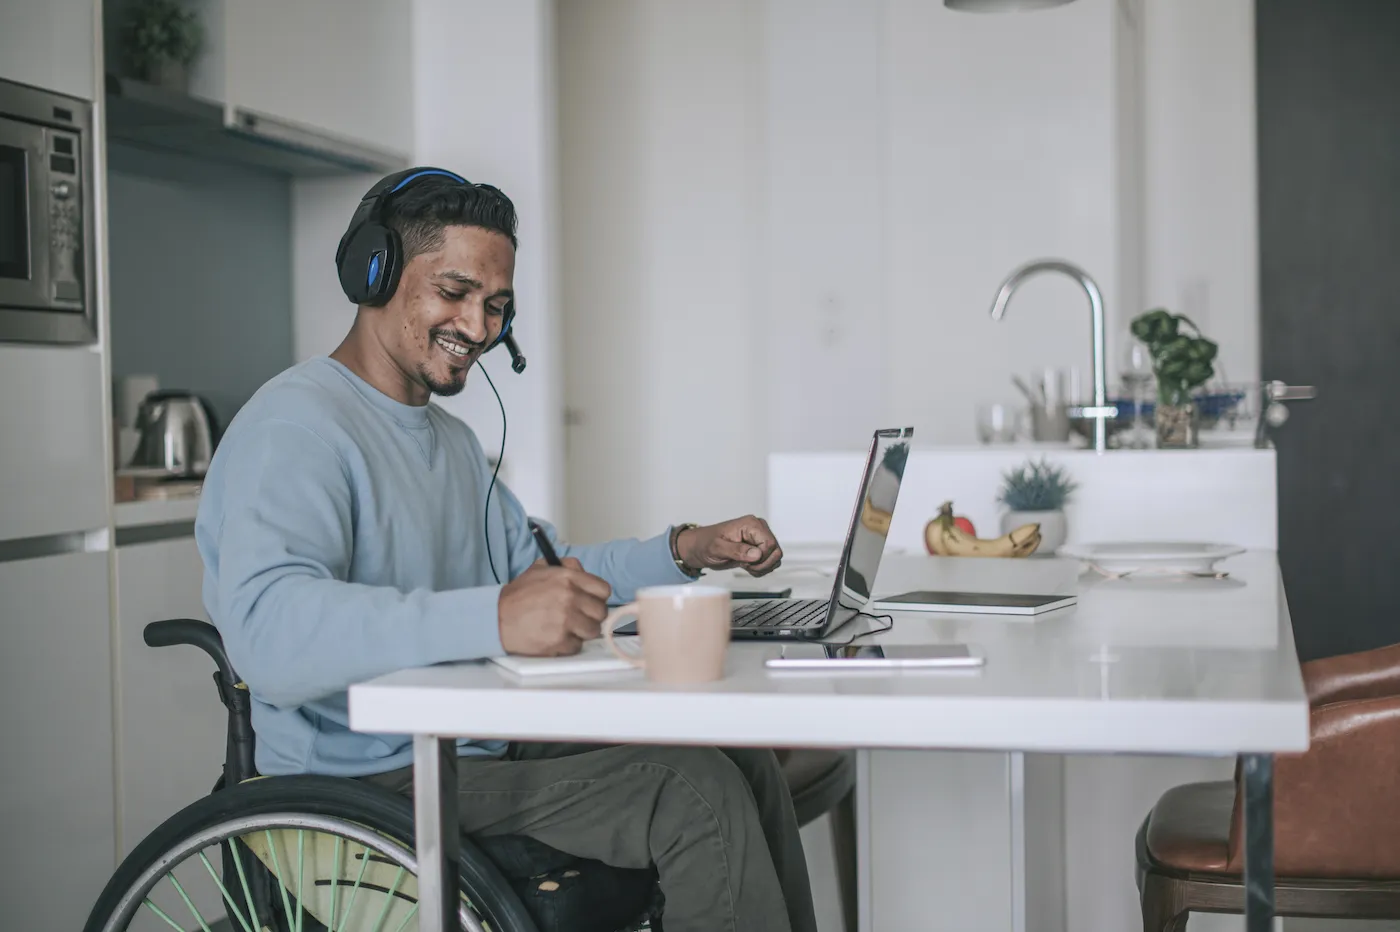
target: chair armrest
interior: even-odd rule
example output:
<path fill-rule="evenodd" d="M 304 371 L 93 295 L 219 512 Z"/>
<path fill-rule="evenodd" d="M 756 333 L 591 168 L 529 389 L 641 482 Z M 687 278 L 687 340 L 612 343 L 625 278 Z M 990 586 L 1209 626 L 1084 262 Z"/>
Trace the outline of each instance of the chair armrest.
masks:
<path fill-rule="evenodd" d="M 1312 709 L 1310 749 L 1303 753 L 1276 756 L 1274 782 L 1275 869 L 1280 877 L 1368 879 L 1400 877 L 1400 799 L 1400 695 L 1329 703 Z M 1230 839 L 1229 862 L 1231 871 L 1243 869 L 1240 795 L 1238 780 Z"/>
<path fill-rule="evenodd" d="M 1314 660 L 1302 665 L 1302 674 L 1310 705 L 1315 707 L 1325 703 L 1388 696 L 1400 695 L 1400 644 L 1377 649 Z"/>

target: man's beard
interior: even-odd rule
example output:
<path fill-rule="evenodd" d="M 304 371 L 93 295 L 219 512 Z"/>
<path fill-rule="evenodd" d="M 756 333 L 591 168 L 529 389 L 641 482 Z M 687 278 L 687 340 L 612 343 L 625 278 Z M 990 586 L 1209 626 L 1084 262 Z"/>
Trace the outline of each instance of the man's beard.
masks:
<path fill-rule="evenodd" d="M 451 381 L 445 381 L 435 378 L 432 373 L 428 371 L 426 366 L 419 369 L 419 374 L 425 384 L 433 395 L 445 397 L 451 397 L 461 392 L 465 386 L 467 368 L 463 369 L 459 378 Z"/>
<path fill-rule="evenodd" d="M 464 358 L 460 377 L 453 381 L 441 381 L 434 377 L 426 364 L 419 367 L 419 375 L 432 394 L 444 397 L 454 396 L 462 391 L 465 385 L 466 374 L 475 360 L 474 355 L 482 344 L 475 343 L 461 331 L 436 328 L 429 331 L 429 341 L 435 341 L 440 335 L 460 344 L 471 348 L 473 353 Z"/>

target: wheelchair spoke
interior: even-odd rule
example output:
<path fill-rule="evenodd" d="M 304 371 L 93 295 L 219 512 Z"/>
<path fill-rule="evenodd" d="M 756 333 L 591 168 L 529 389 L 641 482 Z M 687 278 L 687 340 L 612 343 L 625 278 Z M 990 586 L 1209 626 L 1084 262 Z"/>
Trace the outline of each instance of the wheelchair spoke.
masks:
<path fill-rule="evenodd" d="M 200 851 L 199 856 L 211 878 L 218 887 L 224 899 L 232 913 L 246 932 L 252 932 L 249 922 L 244 919 L 235 902 L 216 871 L 203 851 Z"/>
<path fill-rule="evenodd" d="M 258 915 L 252 900 L 249 884 L 238 852 L 238 839 L 231 838 L 224 841 L 228 846 L 238 874 L 246 905 L 250 922 L 259 922 Z"/>
<path fill-rule="evenodd" d="M 340 882 L 340 864 L 343 840 L 337 835 L 334 842 L 333 867 L 331 882 L 329 917 L 327 925 L 329 932 L 334 932 L 338 889 Z"/>
<path fill-rule="evenodd" d="M 153 913 L 179 932 L 185 932 L 182 926 L 172 919 L 163 911 L 147 896 L 143 902 Z"/>
<path fill-rule="evenodd" d="M 382 926 L 394 901 L 405 872 L 404 867 L 399 867 L 395 880 L 385 895 L 384 902 L 379 915 L 373 927 L 372 932 L 382 932 Z"/>
<path fill-rule="evenodd" d="M 419 905 L 415 902 L 397 928 L 394 932 L 404 932 L 410 922 L 416 914 L 418 906 Z"/>
<path fill-rule="evenodd" d="M 368 846 L 362 846 L 361 866 L 347 902 L 345 912 L 341 926 L 341 932 L 345 932 L 346 927 L 353 913 L 353 905 L 370 860 L 370 852 Z M 330 932 L 334 932 L 333 928 Z"/>
<path fill-rule="evenodd" d="M 291 911 L 290 901 L 285 883 L 282 879 L 280 864 L 275 843 L 270 830 L 263 830 L 266 839 L 273 864 L 273 870 L 274 876 L 278 883 L 284 908 L 284 917 L 290 919 Z"/>
<path fill-rule="evenodd" d="M 304 893 L 304 832 L 298 829 L 297 838 L 298 871 L 297 876 L 297 907 L 294 928 L 295 932 L 302 932 Z"/>
<path fill-rule="evenodd" d="M 166 877 L 174 887 L 204 932 L 212 932 L 201 914 L 183 888 L 172 870 Z"/>

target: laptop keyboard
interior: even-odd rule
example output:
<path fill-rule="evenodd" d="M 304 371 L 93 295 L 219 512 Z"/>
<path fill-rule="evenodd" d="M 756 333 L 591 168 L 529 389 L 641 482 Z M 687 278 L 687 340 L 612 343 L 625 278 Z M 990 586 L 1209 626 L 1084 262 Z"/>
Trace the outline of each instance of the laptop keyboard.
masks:
<path fill-rule="evenodd" d="M 806 627 L 823 619 L 830 604 L 828 600 L 798 599 L 759 599 L 741 601 L 734 610 L 732 627 L 751 629 Z"/>

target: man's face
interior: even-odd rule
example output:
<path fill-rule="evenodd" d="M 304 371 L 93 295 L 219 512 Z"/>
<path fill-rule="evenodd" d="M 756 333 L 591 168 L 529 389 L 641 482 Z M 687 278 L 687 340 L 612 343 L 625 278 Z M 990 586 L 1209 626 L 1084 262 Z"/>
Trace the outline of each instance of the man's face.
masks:
<path fill-rule="evenodd" d="M 453 226 L 444 229 L 444 242 L 438 250 L 417 255 L 408 262 L 382 319 L 384 342 L 410 385 L 417 382 L 433 394 L 451 396 L 463 390 L 468 369 L 498 336 L 504 324 L 505 311 L 513 296 L 514 247 L 505 235 L 479 227 Z"/>

